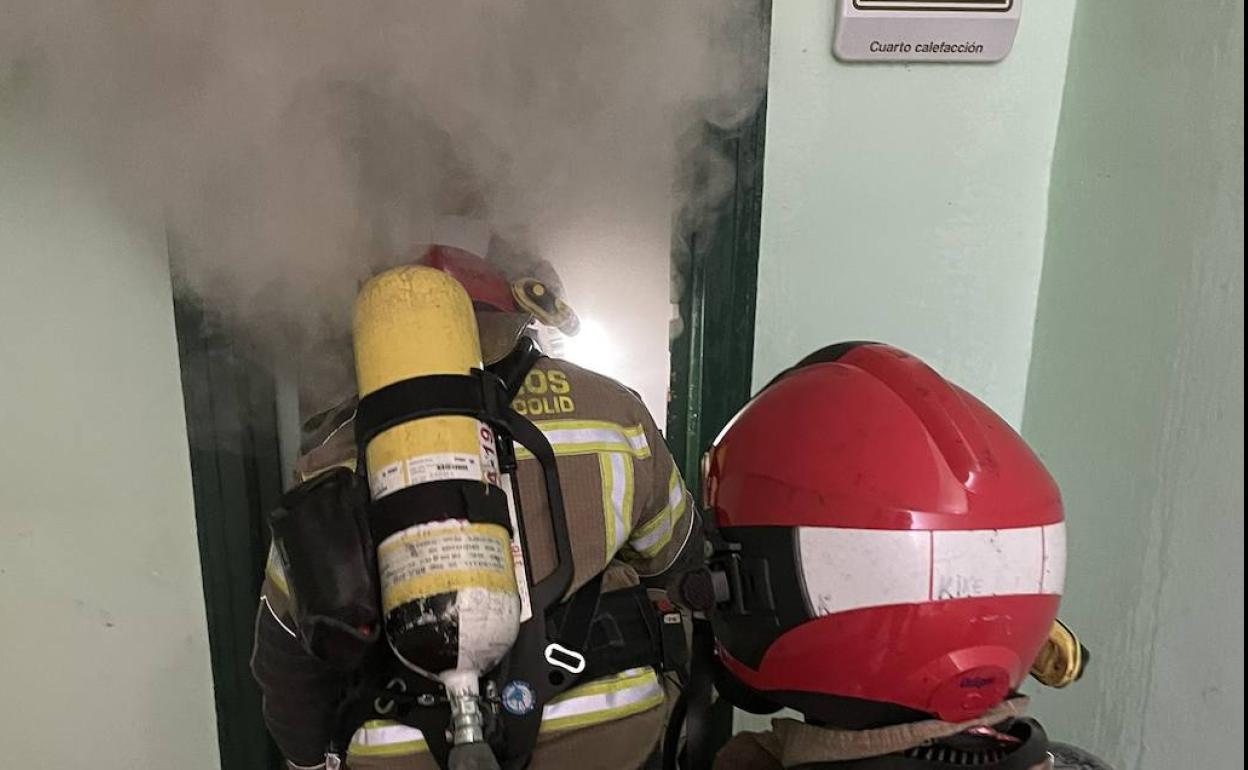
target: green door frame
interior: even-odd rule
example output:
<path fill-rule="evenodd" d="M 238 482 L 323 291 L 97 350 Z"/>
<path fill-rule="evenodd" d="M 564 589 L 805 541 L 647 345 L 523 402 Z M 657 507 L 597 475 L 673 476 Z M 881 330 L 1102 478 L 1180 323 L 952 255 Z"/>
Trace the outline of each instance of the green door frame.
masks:
<path fill-rule="evenodd" d="M 214 327 L 194 300 L 179 296 L 175 298 L 175 312 L 201 564 L 214 685 L 219 750 L 222 770 L 251 770 L 282 767 L 282 760 L 262 721 L 260 692 L 249 671 L 255 619 L 268 546 L 265 514 L 276 506 L 282 487 L 273 380 L 236 350 L 231 339 Z"/>
<path fill-rule="evenodd" d="M 677 233 L 673 240 L 673 263 L 688 265 L 679 307 L 684 324 L 681 332 L 671 343 L 671 378 L 667 430 L 670 446 L 687 483 L 700 501 L 700 463 L 704 452 L 733 415 L 747 402 L 751 394 L 766 115 L 765 98 L 752 118 L 734 131 L 711 131 L 710 139 L 735 163 L 735 180 L 730 198 L 715 217 L 693 232 Z"/>

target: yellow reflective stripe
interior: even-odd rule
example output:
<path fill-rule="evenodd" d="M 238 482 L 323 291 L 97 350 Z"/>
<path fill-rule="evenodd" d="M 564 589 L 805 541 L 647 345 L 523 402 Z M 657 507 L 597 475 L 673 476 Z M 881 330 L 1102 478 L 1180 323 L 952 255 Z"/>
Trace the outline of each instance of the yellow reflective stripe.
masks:
<path fill-rule="evenodd" d="M 642 424 L 629 427 L 614 422 L 589 420 L 548 420 L 534 422 L 551 444 L 557 456 L 565 456 L 606 452 L 621 452 L 639 459 L 651 457 L 651 451 Z M 532 458 L 531 452 L 519 445 L 516 449 L 519 458 Z"/>
<path fill-rule="evenodd" d="M 644 667 L 629 670 L 576 687 L 551 700 L 544 708 L 540 732 L 547 733 L 584 727 L 616 720 L 660 706 L 664 699 L 664 692 L 657 674 L 652 668 Z M 420 730 L 389 720 L 373 720 L 366 723 L 354 734 L 349 752 L 355 756 L 385 757 L 414 754 L 428 750 Z"/>
<path fill-rule="evenodd" d="M 668 497 L 668 505 L 673 510 L 673 519 L 678 519 L 683 513 L 687 498 L 686 491 L 681 481 L 678 471 L 674 465 L 669 478 Z"/>
<path fill-rule="evenodd" d="M 659 553 L 670 543 L 673 527 L 670 510 L 665 509 L 657 517 L 647 524 L 648 529 L 644 532 L 638 532 L 629 542 L 629 547 L 632 552 L 643 558 L 652 558 Z"/>
<path fill-rule="evenodd" d="M 552 701 L 544 710 L 540 733 L 546 733 L 579 728 L 616 720 L 657 707 L 664 702 L 664 691 L 653 669 L 646 668 L 630 672 L 608 681 L 593 683 L 569 692 Z"/>
<path fill-rule="evenodd" d="M 634 467 L 631 458 L 622 457 L 623 477 L 624 488 L 622 510 L 624 526 L 619 538 L 619 545 L 623 546 L 632 528 L 634 497 Z"/>
<path fill-rule="evenodd" d="M 265 572 L 266 576 L 276 589 L 280 591 L 284 596 L 289 597 L 289 589 L 288 584 L 283 567 L 277 554 L 276 545 L 271 544 L 266 564 Z"/>
<path fill-rule="evenodd" d="M 566 431 L 603 431 L 622 435 L 630 445 L 637 447 L 648 446 L 644 428 L 641 424 L 626 426 L 617 422 L 602 420 L 561 419 L 563 420 L 538 420 L 534 423 L 545 432 Z"/>
<path fill-rule="evenodd" d="M 602 677 L 568 690 L 551 699 L 547 706 L 563 703 L 584 696 L 605 694 L 618 691 L 637 684 L 643 684 L 650 681 L 657 681 L 657 675 L 653 668 L 647 667 L 636 667 Z"/>
<path fill-rule="evenodd" d="M 677 471 L 674 466 L 669 477 L 667 505 L 651 520 L 638 527 L 629 540 L 629 548 L 644 558 L 650 558 L 658 554 L 670 543 L 672 535 L 687 507 L 687 497 Z"/>
<path fill-rule="evenodd" d="M 624 544 L 631 530 L 632 509 L 634 494 L 634 471 L 631 457 L 620 452 L 600 453 L 599 459 L 602 493 L 602 505 L 604 520 L 606 562 L 610 561 Z"/>
<path fill-rule="evenodd" d="M 605 557 L 608 564 L 614 556 L 618 539 L 616 524 L 616 518 L 612 499 L 614 486 L 611 459 L 615 455 L 603 453 L 599 456 L 602 502 L 601 502 L 604 519 L 605 547 Z"/>
<path fill-rule="evenodd" d="M 388 757 L 412 754 L 427 751 L 427 744 L 420 730 L 391 720 L 371 720 L 363 724 L 353 736 L 349 749 L 349 755 L 375 757 Z"/>

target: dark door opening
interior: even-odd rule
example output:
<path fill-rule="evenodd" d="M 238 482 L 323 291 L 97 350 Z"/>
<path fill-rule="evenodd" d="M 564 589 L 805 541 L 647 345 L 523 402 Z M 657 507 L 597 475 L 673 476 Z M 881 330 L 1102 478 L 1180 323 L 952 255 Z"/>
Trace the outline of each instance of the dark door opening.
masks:
<path fill-rule="evenodd" d="M 254 621 L 268 547 L 266 515 L 276 504 L 284 485 L 278 389 L 272 374 L 250 360 L 237 340 L 210 318 L 192 297 L 174 298 L 215 692 L 221 765 L 226 770 L 281 767 L 281 758 L 263 726 L 260 695 L 249 671 Z M 735 177 L 730 196 L 715 215 L 689 231 L 672 233 L 672 262 L 689 266 L 679 304 L 684 330 L 670 343 L 671 373 L 667 419 L 667 438 L 690 487 L 698 494 L 701 455 L 726 422 L 750 397 L 765 131 L 765 99 L 752 117 L 734 130 L 707 129 L 704 139 L 733 161 Z M 770 4 L 765 2 L 765 20 L 770 18 Z"/>

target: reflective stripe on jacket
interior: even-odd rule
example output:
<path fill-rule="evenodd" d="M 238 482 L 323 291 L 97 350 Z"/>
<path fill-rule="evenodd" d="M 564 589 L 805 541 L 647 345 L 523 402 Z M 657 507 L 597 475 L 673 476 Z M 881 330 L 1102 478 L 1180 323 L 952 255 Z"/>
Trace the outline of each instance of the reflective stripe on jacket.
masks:
<path fill-rule="evenodd" d="M 625 671 L 572 689 L 554 699 L 544 707 L 541 735 L 610 722 L 658 707 L 664 702 L 664 690 L 654 669 L 644 667 Z M 355 733 L 350 750 L 351 756 L 396 756 L 426 751 L 426 746 L 420 730 L 388 720 L 375 720 L 367 723 Z"/>

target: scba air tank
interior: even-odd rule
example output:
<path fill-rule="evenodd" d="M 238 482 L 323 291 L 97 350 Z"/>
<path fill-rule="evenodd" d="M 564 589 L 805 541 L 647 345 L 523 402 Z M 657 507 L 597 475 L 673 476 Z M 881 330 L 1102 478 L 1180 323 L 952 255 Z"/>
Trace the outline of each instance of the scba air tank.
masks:
<path fill-rule="evenodd" d="M 505 500 L 493 430 L 473 417 L 439 416 L 412 420 L 387 428 L 367 441 L 365 459 L 373 506 L 385 514 L 373 514 L 382 602 L 388 642 L 402 663 L 419 672 L 436 676 L 445 684 L 452 706 L 456 744 L 481 741 L 480 719 L 475 718 L 480 677 L 495 666 L 516 642 L 521 610 L 509 532 L 501 524 L 473 521 L 449 509 L 437 510 L 439 499 Z M 420 265 L 392 269 L 373 278 L 361 289 L 355 304 L 354 341 L 358 387 L 361 399 L 397 382 L 435 375 L 465 375 L 482 365 L 479 338 L 471 300 L 461 285 L 446 273 Z"/>

